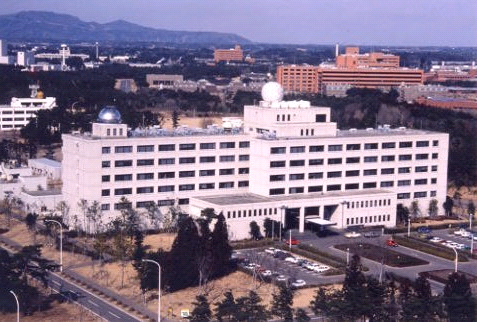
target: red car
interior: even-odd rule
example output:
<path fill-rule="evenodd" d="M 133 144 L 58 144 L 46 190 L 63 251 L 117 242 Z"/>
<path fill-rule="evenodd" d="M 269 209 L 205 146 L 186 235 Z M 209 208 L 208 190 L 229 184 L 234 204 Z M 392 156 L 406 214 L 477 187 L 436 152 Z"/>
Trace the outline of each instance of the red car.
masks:
<path fill-rule="evenodd" d="M 286 239 L 285 242 L 287 245 L 298 245 L 300 244 L 299 240 L 293 238 L 290 240 L 291 239 Z"/>
<path fill-rule="evenodd" d="M 397 247 L 398 245 L 398 243 L 391 239 L 389 240 L 387 240 L 386 243 L 387 245 L 393 247 Z"/>

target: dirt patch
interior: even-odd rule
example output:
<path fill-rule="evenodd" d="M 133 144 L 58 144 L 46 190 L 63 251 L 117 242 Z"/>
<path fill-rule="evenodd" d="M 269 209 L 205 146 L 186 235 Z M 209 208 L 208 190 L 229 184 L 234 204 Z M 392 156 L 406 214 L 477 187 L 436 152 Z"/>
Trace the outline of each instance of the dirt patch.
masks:
<path fill-rule="evenodd" d="M 144 245 L 148 247 L 150 250 L 155 251 L 161 248 L 165 251 L 170 251 L 173 242 L 177 234 L 173 233 L 161 233 L 163 234 L 159 234 L 147 235 L 144 240 Z"/>

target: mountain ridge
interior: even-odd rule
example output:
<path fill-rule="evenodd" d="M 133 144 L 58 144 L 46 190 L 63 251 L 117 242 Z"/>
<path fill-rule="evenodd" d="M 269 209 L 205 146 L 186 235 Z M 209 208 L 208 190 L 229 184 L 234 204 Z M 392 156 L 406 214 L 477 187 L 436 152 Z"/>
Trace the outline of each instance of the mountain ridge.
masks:
<path fill-rule="evenodd" d="M 187 31 L 160 29 L 146 27 L 120 19 L 106 23 L 86 22 L 72 15 L 47 11 L 22 11 L 12 14 L 0 15 L 0 39 L 5 39 L 11 41 L 85 41 L 94 42 L 98 41 L 117 42 L 155 42 L 184 44 L 188 43 L 203 44 L 220 44 L 227 45 L 252 43 L 248 39 L 232 33 L 225 33 L 210 31 Z"/>

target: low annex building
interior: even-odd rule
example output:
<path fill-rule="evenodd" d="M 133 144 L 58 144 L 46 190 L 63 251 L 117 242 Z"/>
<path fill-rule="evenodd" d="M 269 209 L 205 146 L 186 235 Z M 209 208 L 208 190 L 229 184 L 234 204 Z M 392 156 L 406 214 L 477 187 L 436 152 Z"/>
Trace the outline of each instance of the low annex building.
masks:
<path fill-rule="evenodd" d="M 335 225 L 338 229 L 353 226 L 395 226 L 397 204 L 408 206 L 416 199 L 422 209 L 427 209 L 430 201 L 436 199 L 440 205 L 445 200 L 447 183 L 448 134 L 404 128 L 393 129 L 386 125 L 379 128 L 339 130 L 331 118 L 330 108 L 311 106 L 309 101 L 282 101 L 283 91 L 278 83 L 266 83 L 262 90 L 263 100 L 256 105 L 245 106 L 243 124 L 239 121 L 233 126 L 211 126 L 206 129 L 179 128 L 173 131 L 155 128 L 130 130 L 122 123 L 120 113 L 113 107 L 105 107 L 92 127 L 92 133 L 63 135 L 63 161 L 62 165 L 63 197 L 71 205 L 71 213 L 81 218 L 83 212 L 77 204 L 82 200 L 100 203 L 104 223 L 119 214 L 121 197 L 126 197 L 134 208 L 145 213 L 148 205 L 155 202 L 165 213 L 172 205 L 197 216 L 206 208 L 212 208 L 225 215 L 232 239 L 249 238 L 250 222 L 255 221 L 261 227 L 265 218 L 281 221 L 289 228 L 297 228 L 301 232 L 313 225 Z"/>

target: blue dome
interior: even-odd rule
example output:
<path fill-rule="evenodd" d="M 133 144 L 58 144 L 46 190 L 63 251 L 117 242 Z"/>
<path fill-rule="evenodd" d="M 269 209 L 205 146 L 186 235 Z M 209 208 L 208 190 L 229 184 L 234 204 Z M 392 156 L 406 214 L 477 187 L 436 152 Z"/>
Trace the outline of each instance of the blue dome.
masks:
<path fill-rule="evenodd" d="M 103 123 L 118 124 L 122 123 L 121 115 L 120 113 L 115 106 L 107 106 L 102 109 L 98 115 L 98 119 L 96 120 L 100 123 Z"/>

